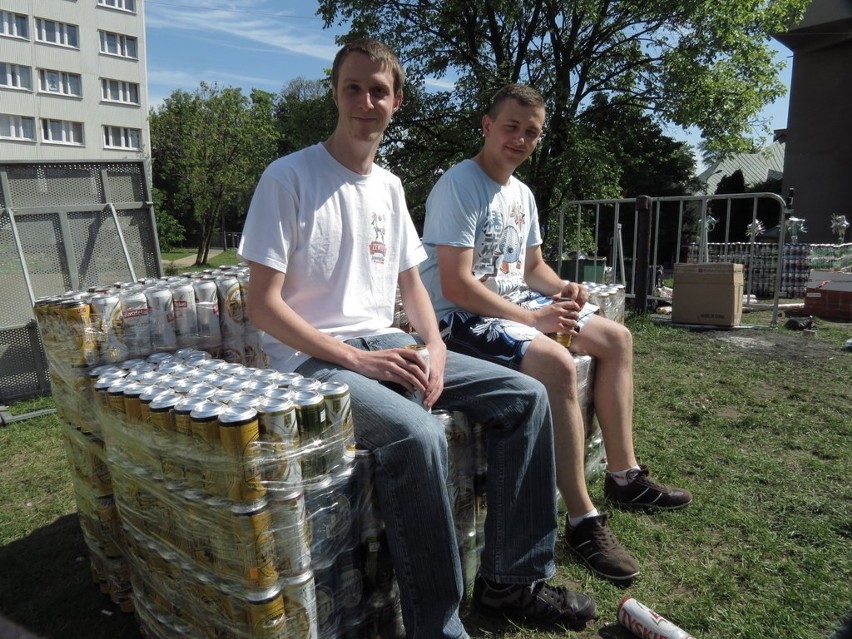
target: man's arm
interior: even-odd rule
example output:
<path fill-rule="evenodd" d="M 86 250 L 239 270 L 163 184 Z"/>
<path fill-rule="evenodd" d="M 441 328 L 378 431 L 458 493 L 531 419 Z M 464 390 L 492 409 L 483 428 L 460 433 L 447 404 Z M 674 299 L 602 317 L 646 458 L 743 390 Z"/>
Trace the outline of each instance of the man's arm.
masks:
<path fill-rule="evenodd" d="M 509 301 L 489 289 L 472 274 L 473 248 L 439 245 L 436 249 L 437 258 L 443 295 L 450 301 L 466 311 L 485 317 L 497 317 L 511 320 L 531 326 L 544 333 L 556 332 L 557 328 L 576 318 L 576 308 L 573 302 L 554 303 L 536 311 L 531 311 Z M 556 276 L 556 284 L 541 292 L 559 291 L 562 283 Z"/>
<path fill-rule="evenodd" d="M 281 293 L 286 274 L 269 267 L 250 261 L 250 282 L 247 300 L 247 313 L 252 324 L 282 342 L 313 357 L 336 364 L 377 380 L 394 382 L 411 390 L 425 386 L 425 377 L 416 353 L 402 349 L 392 349 L 380 351 L 366 351 L 350 346 L 328 334 L 321 332 L 308 323 L 283 300 Z"/>
<path fill-rule="evenodd" d="M 527 247 L 524 274 L 525 282 L 533 289 L 547 295 L 556 296 L 573 300 L 581 307 L 588 301 L 588 291 L 586 287 L 576 282 L 564 282 L 557 274 L 544 260 L 540 246 Z"/>

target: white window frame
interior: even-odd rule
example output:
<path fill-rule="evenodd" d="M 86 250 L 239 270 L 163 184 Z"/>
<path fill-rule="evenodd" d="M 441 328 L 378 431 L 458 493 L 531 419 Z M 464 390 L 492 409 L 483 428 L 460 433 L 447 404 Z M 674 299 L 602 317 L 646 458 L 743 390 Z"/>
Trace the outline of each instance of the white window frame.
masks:
<path fill-rule="evenodd" d="M 136 60 L 138 59 L 138 40 L 136 37 L 118 33 L 101 30 L 98 30 L 101 54 L 126 58 Z M 114 38 L 114 51 L 110 50 L 111 47 L 110 38 Z M 133 53 L 129 54 L 129 46 L 132 45 Z"/>
<path fill-rule="evenodd" d="M 8 37 L 29 40 L 29 21 L 27 15 L 4 10 L 0 10 L 0 35 Z"/>
<path fill-rule="evenodd" d="M 7 62 L 0 62 L 0 87 L 21 90 L 32 91 L 33 87 L 32 80 L 32 71 L 31 67 Z"/>
<path fill-rule="evenodd" d="M 141 129 L 127 127 L 104 125 L 103 129 L 104 135 L 104 149 L 114 149 L 140 151 L 142 143 L 142 133 Z"/>
<path fill-rule="evenodd" d="M 140 84 L 127 81 L 108 78 L 101 78 L 101 101 L 139 106 L 140 104 Z"/>
<path fill-rule="evenodd" d="M 132 13 L 136 14 L 136 0 L 98 0 L 98 5 L 104 7 Z"/>
<path fill-rule="evenodd" d="M 79 27 L 73 24 L 60 22 L 59 21 L 36 17 L 35 20 L 35 39 L 37 42 L 75 49 L 79 49 Z M 54 39 L 49 39 L 49 25 L 52 25 Z"/>
<path fill-rule="evenodd" d="M 82 78 L 80 74 L 73 73 L 49 69 L 39 69 L 39 91 L 43 93 L 47 93 L 73 97 L 82 97 Z M 55 88 L 52 88 L 51 79 L 55 80 Z M 53 79 L 48 76 L 55 76 Z"/>
<path fill-rule="evenodd" d="M 70 121 L 42 118 L 41 122 L 42 142 L 46 144 L 53 144 L 77 146 L 84 146 L 84 138 L 83 123 Z"/>
<path fill-rule="evenodd" d="M 0 139 L 34 142 L 36 141 L 35 119 L 34 117 L 9 114 L 0 114 Z"/>

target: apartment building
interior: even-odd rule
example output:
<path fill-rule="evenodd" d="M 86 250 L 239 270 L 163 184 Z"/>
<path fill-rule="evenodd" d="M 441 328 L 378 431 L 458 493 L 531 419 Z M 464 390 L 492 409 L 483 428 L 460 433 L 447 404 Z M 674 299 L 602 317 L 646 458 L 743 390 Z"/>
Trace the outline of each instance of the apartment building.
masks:
<path fill-rule="evenodd" d="M 0 0 L 0 161 L 61 161 L 137 159 L 150 158 L 143 0 Z"/>

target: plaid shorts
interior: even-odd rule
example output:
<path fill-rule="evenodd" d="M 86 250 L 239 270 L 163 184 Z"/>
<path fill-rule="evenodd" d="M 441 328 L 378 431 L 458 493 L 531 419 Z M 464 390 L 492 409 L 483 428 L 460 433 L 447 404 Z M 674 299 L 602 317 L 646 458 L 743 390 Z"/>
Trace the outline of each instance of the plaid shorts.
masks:
<path fill-rule="evenodd" d="M 538 335 L 543 334 L 535 328 L 507 319 L 480 316 L 464 311 L 455 311 L 444 317 L 439 324 L 442 337 L 450 350 L 493 362 L 518 370 L 530 342 Z M 510 300 L 528 310 L 536 310 L 553 302 L 552 298 L 533 291 L 528 290 L 514 295 Z M 588 303 L 581 309 L 577 330 L 586 324 L 589 318 L 598 311 L 598 307 Z"/>

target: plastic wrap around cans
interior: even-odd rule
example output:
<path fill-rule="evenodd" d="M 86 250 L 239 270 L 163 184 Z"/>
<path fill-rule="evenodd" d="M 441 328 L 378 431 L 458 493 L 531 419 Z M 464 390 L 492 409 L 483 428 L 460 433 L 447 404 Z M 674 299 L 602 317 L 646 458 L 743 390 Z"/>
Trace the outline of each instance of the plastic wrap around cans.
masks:
<path fill-rule="evenodd" d="M 227 489 L 229 498 L 235 501 L 248 502 L 254 501 L 266 494 L 266 489 L 262 481 L 260 448 L 258 444 L 260 435 L 257 410 L 253 407 L 239 406 L 228 406 L 218 416 L 219 432 L 223 450 L 227 453 Z"/>
<path fill-rule="evenodd" d="M 295 404 L 287 397 L 278 398 L 266 397 L 257 406 L 259 416 L 260 436 L 263 451 L 268 452 L 262 468 L 262 472 L 271 489 L 286 491 L 300 487 L 302 482 L 302 473 L 298 453 L 300 443 Z"/>
<path fill-rule="evenodd" d="M 293 576 L 301 574 L 310 569 L 312 561 L 311 550 L 311 530 L 303 491 L 299 489 L 289 493 L 282 490 L 269 491 L 269 503 L 276 547 L 276 557 L 279 573 L 283 576 Z"/>
<path fill-rule="evenodd" d="M 264 588 L 274 585 L 278 581 L 279 575 L 276 565 L 275 544 L 270 510 L 265 499 L 251 503 L 232 506 L 230 510 L 232 526 L 232 534 L 229 540 L 227 533 L 223 539 L 224 544 L 220 551 L 224 566 L 229 573 L 242 579 L 245 584 L 253 587 Z"/>
<path fill-rule="evenodd" d="M 315 592 L 317 615 L 318 639 L 338 639 L 341 625 L 341 607 L 338 603 L 337 593 L 339 588 L 338 567 L 336 561 L 332 560 L 322 563 L 315 563 L 313 568 L 315 583 Z"/>
<path fill-rule="evenodd" d="M 121 318 L 122 334 L 129 356 L 134 357 L 146 356 L 152 350 L 151 341 L 151 331 L 148 302 L 144 290 L 140 287 L 131 287 L 120 292 Z"/>
<path fill-rule="evenodd" d="M 71 350 L 69 360 L 74 366 L 93 366 L 97 360 L 97 351 L 92 323 L 92 310 L 88 301 L 83 299 L 72 299 L 61 303 L 61 311 L 64 325 L 65 333 L 69 337 L 66 341 Z"/>
<path fill-rule="evenodd" d="M 331 444 L 323 439 L 324 432 L 326 427 L 326 416 L 324 398 L 318 391 L 294 391 L 293 396 L 293 401 L 296 407 L 297 424 L 299 431 L 300 443 L 298 452 L 304 480 L 313 480 L 324 476 L 331 470 L 330 457 L 330 450 Z"/>
<path fill-rule="evenodd" d="M 244 333 L 245 319 L 245 303 L 244 296 L 245 292 L 242 285 L 237 277 L 232 275 L 222 275 L 215 279 L 220 312 L 220 318 L 223 336 L 240 336 Z"/>
<path fill-rule="evenodd" d="M 121 301 L 119 295 L 112 293 L 96 294 L 91 298 L 92 320 L 95 331 L 95 340 L 98 350 L 99 361 L 112 363 L 122 361 L 128 357 L 128 349 L 123 337 L 122 326 Z"/>
<path fill-rule="evenodd" d="M 206 277 L 193 280 L 193 287 L 195 291 L 198 345 L 205 349 L 218 349 L 221 343 L 221 330 L 219 316 L 219 306 L 216 279 Z"/>
<path fill-rule="evenodd" d="M 175 322 L 174 303 L 171 289 L 165 286 L 155 286 L 145 290 L 149 311 L 149 318 L 152 348 L 156 351 L 173 351 L 177 346 L 177 341 L 175 329 Z"/>
<path fill-rule="evenodd" d="M 312 571 L 307 571 L 298 576 L 282 579 L 281 581 L 288 618 L 288 629 L 293 639 L 318 639 L 317 614 L 315 592 L 315 579 Z"/>
<path fill-rule="evenodd" d="M 178 348 L 187 348 L 192 346 L 198 331 L 197 322 L 198 324 L 195 290 L 191 281 L 185 280 L 170 284 L 173 301 L 174 319 L 174 326 Z"/>
<path fill-rule="evenodd" d="M 276 585 L 265 590 L 248 592 L 245 599 L 249 635 L 254 639 L 289 639 L 291 635 L 288 628 L 286 614 L 284 596 L 280 587 Z"/>

